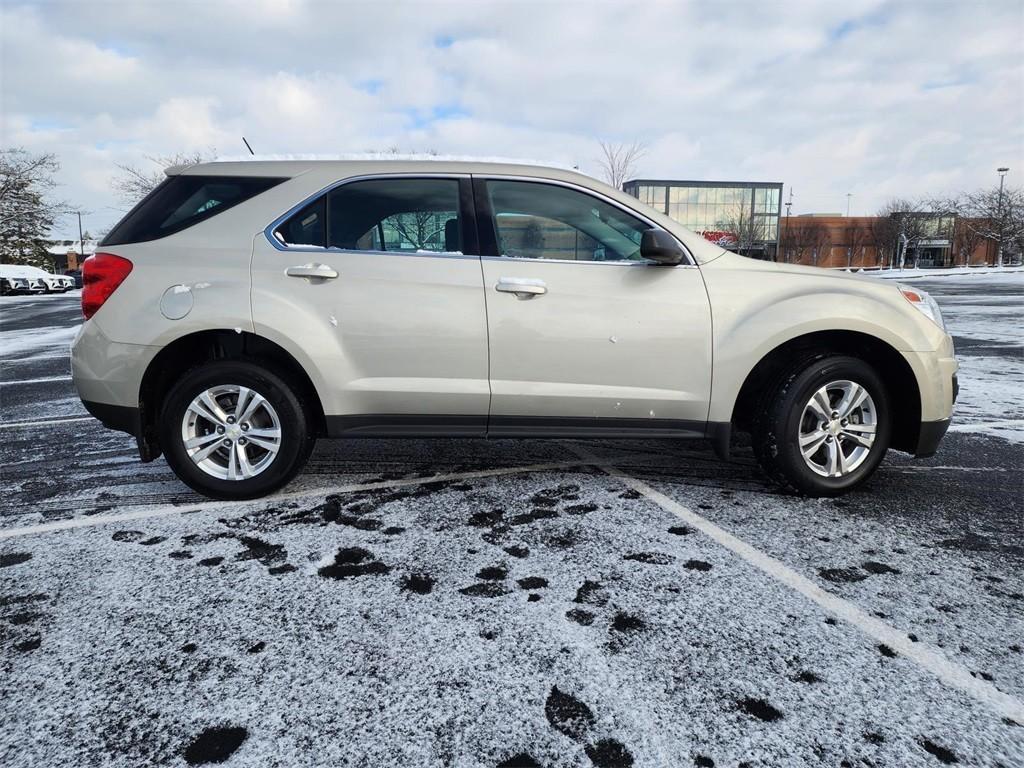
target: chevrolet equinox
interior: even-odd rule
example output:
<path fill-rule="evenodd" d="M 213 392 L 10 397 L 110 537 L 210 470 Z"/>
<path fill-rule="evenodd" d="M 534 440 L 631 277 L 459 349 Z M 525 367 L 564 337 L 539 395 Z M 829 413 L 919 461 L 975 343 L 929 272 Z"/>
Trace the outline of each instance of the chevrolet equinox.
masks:
<path fill-rule="evenodd" d="M 749 432 L 755 456 L 772 482 L 812 497 L 838 495 L 865 481 L 891 447 L 920 457 L 933 455 L 948 426 L 956 391 L 957 363 L 937 305 L 924 291 L 821 269 L 754 260 L 726 251 L 624 193 L 578 173 L 523 165 L 436 161 L 258 161 L 209 163 L 168 169 L 166 179 L 115 226 L 84 265 L 83 324 L 72 346 L 73 380 L 87 410 L 108 427 L 135 435 L 142 462 L 163 456 L 182 481 L 209 498 L 258 498 L 284 485 L 301 469 L 319 437 L 705 438 L 724 460 L 734 431 Z"/>

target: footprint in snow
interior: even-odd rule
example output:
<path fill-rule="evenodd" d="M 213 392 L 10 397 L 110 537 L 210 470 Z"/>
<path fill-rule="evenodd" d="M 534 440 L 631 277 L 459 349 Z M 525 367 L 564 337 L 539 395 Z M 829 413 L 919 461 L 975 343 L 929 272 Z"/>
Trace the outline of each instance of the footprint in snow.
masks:
<path fill-rule="evenodd" d="M 557 730 L 575 740 L 580 740 L 584 739 L 595 722 L 594 714 L 587 705 L 573 696 L 563 692 L 554 686 L 549 693 L 545 705 L 545 715 L 550 725 Z"/>
<path fill-rule="evenodd" d="M 188 765 L 200 765 L 225 762 L 242 744 L 249 734 L 245 728 L 237 727 L 215 727 L 206 729 L 189 744 L 184 751 L 183 756 Z"/>
<path fill-rule="evenodd" d="M 421 595 L 429 594 L 432 590 L 435 583 L 434 578 L 428 574 L 422 573 L 415 573 L 404 576 L 402 582 L 402 590 Z"/>
<path fill-rule="evenodd" d="M 772 722 L 783 718 L 784 716 L 782 712 L 763 699 L 745 698 L 737 702 L 739 709 L 765 722 Z"/>
<path fill-rule="evenodd" d="M 26 562 L 32 558 L 32 554 L 25 552 L 14 552 L 0 555 L 0 568 L 4 568 L 14 566 Z"/>
<path fill-rule="evenodd" d="M 339 549 L 335 556 L 333 563 L 318 569 L 318 574 L 323 578 L 328 578 L 337 580 L 368 575 L 378 575 L 390 573 L 391 567 L 376 559 L 372 553 L 360 547 L 344 547 Z"/>

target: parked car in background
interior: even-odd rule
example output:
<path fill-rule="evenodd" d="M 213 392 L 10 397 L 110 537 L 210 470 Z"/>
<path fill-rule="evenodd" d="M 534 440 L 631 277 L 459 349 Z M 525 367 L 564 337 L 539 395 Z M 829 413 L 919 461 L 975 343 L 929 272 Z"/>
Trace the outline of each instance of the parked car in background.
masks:
<path fill-rule="evenodd" d="M 29 278 L 10 276 L 4 274 L 0 274 L 0 295 L 17 295 L 30 293 Z M 2 270 L 2 265 L 0 265 L 0 270 Z"/>
<path fill-rule="evenodd" d="M 834 496 L 856 487 L 874 472 L 890 447 L 922 457 L 933 455 L 949 424 L 957 386 L 957 362 L 936 303 L 922 290 L 820 269 L 753 260 L 724 250 L 632 197 L 579 173 L 517 164 L 392 161 L 224 161 L 168 170 L 169 178 L 130 212 L 84 263 L 83 313 L 86 318 L 72 346 L 73 381 L 87 409 L 107 426 L 135 434 L 144 462 L 163 454 L 183 482 L 213 498 L 252 498 L 279 488 L 301 469 L 318 437 L 704 438 L 727 458 L 733 431 L 750 432 L 755 455 L 768 476 L 783 488 L 814 496 Z"/>
<path fill-rule="evenodd" d="M 74 270 L 65 270 L 64 275 L 71 278 L 74 282 L 74 288 L 81 288 L 83 284 L 82 275 L 82 269 L 78 269 Z"/>
<path fill-rule="evenodd" d="M 25 278 L 28 282 L 28 293 L 63 293 L 73 289 L 75 285 L 74 279 L 63 275 L 51 274 L 35 266 L 5 264 L 0 266 L 0 274 L 6 277 Z"/>

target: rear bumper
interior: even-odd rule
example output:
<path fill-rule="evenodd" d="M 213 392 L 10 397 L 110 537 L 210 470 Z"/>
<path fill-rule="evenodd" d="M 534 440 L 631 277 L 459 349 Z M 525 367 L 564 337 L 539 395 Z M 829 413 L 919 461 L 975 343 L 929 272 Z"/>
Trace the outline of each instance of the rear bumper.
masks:
<path fill-rule="evenodd" d="M 149 364 L 159 351 L 158 347 L 113 342 L 104 335 L 95 322 L 87 320 L 81 327 L 71 347 L 71 365 L 73 382 L 82 401 L 121 407 L 138 408 L 140 404 L 140 389 L 143 376 Z"/>
<path fill-rule="evenodd" d="M 121 406 L 84 400 L 83 404 L 87 411 L 107 428 L 128 433 L 136 437 L 141 433 L 141 418 L 140 409 L 136 407 Z"/>

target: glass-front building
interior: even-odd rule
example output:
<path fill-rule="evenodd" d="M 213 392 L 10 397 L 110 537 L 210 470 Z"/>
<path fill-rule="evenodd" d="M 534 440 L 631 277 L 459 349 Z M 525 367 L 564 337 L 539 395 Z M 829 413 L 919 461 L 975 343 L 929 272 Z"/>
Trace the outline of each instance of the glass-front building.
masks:
<path fill-rule="evenodd" d="M 719 245 L 750 256 L 773 259 L 777 250 L 782 199 L 782 183 L 766 182 L 735 182 L 637 179 L 626 182 L 623 186 L 624 191 Z"/>

